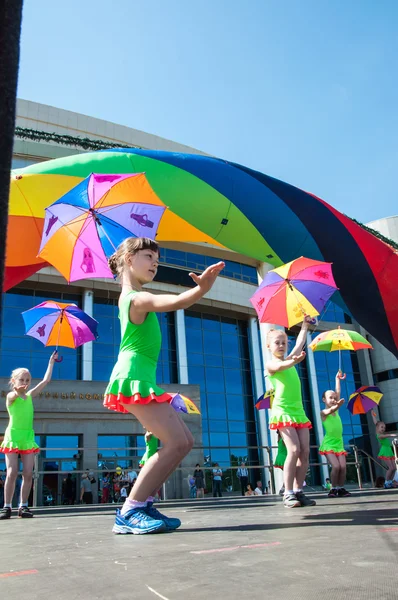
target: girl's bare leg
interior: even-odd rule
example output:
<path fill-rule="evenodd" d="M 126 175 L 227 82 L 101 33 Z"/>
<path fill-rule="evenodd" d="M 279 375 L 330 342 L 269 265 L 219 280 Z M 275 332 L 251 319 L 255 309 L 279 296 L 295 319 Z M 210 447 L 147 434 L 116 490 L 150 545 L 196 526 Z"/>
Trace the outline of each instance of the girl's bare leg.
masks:
<path fill-rule="evenodd" d="M 339 487 L 344 487 L 344 486 L 346 479 L 346 457 L 345 455 L 341 455 L 337 457 L 339 462 L 340 467 L 339 484 L 338 482 Z"/>
<path fill-rule="evenodd" d="M 310 434 L 308 428 L 297 428 L 297 433 L 299 441 L 300 453 L 297 461 L 296 476 L 294 484 L 294 489 L 302 489 L 308 469 L 309 463 L 309 456 L 310 450 L 309 446 Z"/>
<path fill-rule="evenodd" d="M 331 474 L 331 480 L 332 488 L 335 488 L 340 485 L 339 480 L 340 482 L 340 465 L 339 458 L 334 454 L 330 454 L 326 455 L 328 461 L 332 467 Z"/>
<path fill-rule="evenodd" d="M 159 403 L 154 401 L 144 405 L 123 405 L 126 410 L 135 416 L 146 429 L 154 434 L 162 443 L 162 448 L 146 462 L 141 471 L 140 475 L 130 493 L 129 499 L 138 502 L 145 502 L 147 498 L 160 488 L 162 484 L 189 452 L 193 445 L 193 436 L 188 437 L 186 433 L 186 427 L 174 409 L 167 403 Z"/>
<path fill-rule="evenodd" d="M 22 481 L 20 503 L 24 504 L 28 502 L 29 495 L 31 490 L 33 478 L 34 454 L 22 454 L 21 459 L 23 466 Z"/>
<path fill-rule="evenodd" d="M 18 475 L 19 458 L 18 454 L 14 453 L 5 454 L 5 459 L 7 470 L 7 474 L 5 483 L 4 494 L 4 504 L 8 504 L 11 505 L 15 489 L 16 480 Z"/>
<path fill-rule="evenodd" d="M 300 442 L 296 428 L 288 427 L 284 427 L 279 430 L 287 449 L 287 456 L 284 465 L 284 476 L 285 492 L 294 489 L 294 483 L 296 476 L 297 464 L 300 454 Z"/>

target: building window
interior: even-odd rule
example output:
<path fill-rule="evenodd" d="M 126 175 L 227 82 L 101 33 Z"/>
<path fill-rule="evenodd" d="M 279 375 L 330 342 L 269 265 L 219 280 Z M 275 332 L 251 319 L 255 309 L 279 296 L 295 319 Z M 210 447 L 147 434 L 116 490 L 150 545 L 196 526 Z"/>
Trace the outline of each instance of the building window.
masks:
<path fill-rule="evenodd" d="M 258 465 L 258 452 L 250 450 L 249 446 L 257 446 L 257 435 L 248 339 L 248 321 L 191 311 L 185 311 L 189 382 L 200 386 L 204 453 L 212 463 L 218 462 L 222 468 L 237 466 L 240 461 L 244 460 Z M 226 475 L 226 485 L 236 486 L 236 472 L 229 471 Z"/>
<path fill-rule="evenodd" d="M 319 321 L 320 320 L 328 322 L 345 323 L 349 324 L 353 322 L 350 316 L 344 312 L 342 308 L 335 303 L 330 300 L 326 305 L 319 317 Z"/>
<path fill-rule="evenodd" d="M 398 378 L 398 369 L 390 369 L 385 371 L 384 371 L 374 374 L 374 377 L 375 383 L 381 383 L 381 382 Z"/>
<path fill-rule="evenodd" d="M 221 259 L 213 257 L 202 255 L 165 248 L 161 250 L 160 263 L 168 265 L 173 265 L 193 271 L 202 271 L 215 262 L 217 262 Z M 256 285 L 258 284 L 257 272 L 254 267 L 236 262 L 225 260 L 225 269 L 221 272 L 221 276 L 237 280 Z"/>
<path fill-rule="evenodd" d="M 47 368 L 50 355 L 55 347 L 46 347 L 37 340 L 25 334 L 24 322 L 21 313 L 47 300 L 53 300 L 74 303 L 81 307 L 81 296 L 71 294 L 48 292 L 37 290 L 15 289 L 3 294 L 2 329 L 0 356 L 0 376 L 8 377 L 15 368 L 24 367 L 28 369 L 34 379 L 41 379 L 44 375 Z M 53 379 L 75 380 L 81 378 L 81 348 L 73 349 L 60 347 L 60 352 L 64 361 L 54 364 Z"/>
<path fill-rule="evenodd" d="M 93 345 L 93 380 L 108 381 L 113 367 L 117 360 L 120 343 L 120 324 L 118 316 L 119 312 L 117 299 L 106 299 L 95 297 L 93 315 L 99 323 L 99 338 Z M 158 313 L 158 317 L 162 335 L 162 345 L 157 367 L 157 384 L 178 383 L 175 323 L 174 313 Z"/>
<path fill-rule="evenodd" d="M 131 467 L 138 470 L 138 463 L 145 451 L 145 445 L 144 436 L 130 435 L 98 435 L 98 468 L 107 471 L 114 471 L 117 466 L 124 468 Z"/>

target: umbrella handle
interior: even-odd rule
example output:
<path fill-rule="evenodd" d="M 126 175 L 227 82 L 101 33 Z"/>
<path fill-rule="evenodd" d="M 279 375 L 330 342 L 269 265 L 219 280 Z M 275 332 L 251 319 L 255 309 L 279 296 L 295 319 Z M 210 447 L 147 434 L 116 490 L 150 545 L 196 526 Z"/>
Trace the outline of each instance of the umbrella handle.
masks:
<path fill-rule="evenodd" d="M 63 357 L 62 356 L 58 357 L 60 358 L 54 359 L 54 362 L 59 363 L 61 363 L 63 361 Z"/>

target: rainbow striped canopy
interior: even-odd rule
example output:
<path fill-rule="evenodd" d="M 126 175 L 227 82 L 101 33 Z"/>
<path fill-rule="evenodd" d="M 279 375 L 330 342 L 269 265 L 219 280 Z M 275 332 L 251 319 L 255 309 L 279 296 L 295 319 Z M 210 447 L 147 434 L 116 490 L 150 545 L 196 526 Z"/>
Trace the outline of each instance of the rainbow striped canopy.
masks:
<path fill-rule="evenodd" d="M 348 350 L 353 351 L 365 349 L 372 349 L 372 345 L 361 335 L 355 331 L 347 330 L 339 328 L 320 333 L 312 342 L 310 346 L 313 351 L 328 351 L 330 352 L 335 351 Z"/>
<path fill-rule="evenodd" d="M 45 209 L 92 173 L 115 174 L 144 173 L 155 194 L 174 216 L 157 236 L 158 241 L 206 243 L 233 251 L 259 261 L 264 261 L 277 267 L 302 255 L 312 259 L 333 263 L 334 278 L 341 293 L 336 293 L 336 302 L 391 351 L 398 356 L 398 303 L 396 299 L 396 282 L 398 278 L 398 254 L 390 247 L 320 199 L 295 187 L 239 165 L 212 157 L 136 149 L 119 149 L 81 154 L 36 164 L 13 172 L 10 197 L 5 290 L 11 287 L 46 265 L 38 255 L 43 227 Z"/>

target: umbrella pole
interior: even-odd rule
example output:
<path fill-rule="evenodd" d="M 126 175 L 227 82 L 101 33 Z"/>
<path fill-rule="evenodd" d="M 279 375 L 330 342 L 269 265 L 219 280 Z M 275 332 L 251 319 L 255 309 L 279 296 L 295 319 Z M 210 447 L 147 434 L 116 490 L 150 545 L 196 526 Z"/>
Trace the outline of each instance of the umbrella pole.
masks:
<path fill-rule="evenodd" d="M 64 309 L 61 309 L 61 313 L 59 325 L 57 340 L 56 347 L 55 351 L 58 352 L 59 343 L 61 330 L 63 320 L 64 316 Z M 62 362 L 63 359 L 64 358 L 59 356 L 57 360 L 54 362 Z"/>

